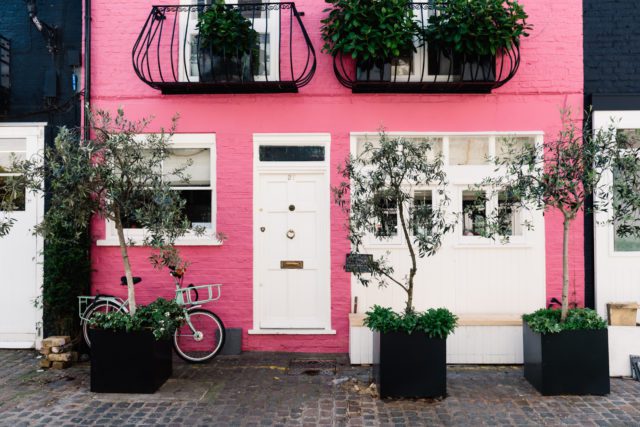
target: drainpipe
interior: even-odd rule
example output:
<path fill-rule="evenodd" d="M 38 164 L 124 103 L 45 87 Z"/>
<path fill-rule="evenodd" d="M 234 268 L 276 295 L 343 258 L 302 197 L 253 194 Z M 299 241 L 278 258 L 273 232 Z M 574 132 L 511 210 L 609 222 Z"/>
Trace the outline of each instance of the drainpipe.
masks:
<path fill-rule="evenodd" d="M 84 126 L 84 130 L 83 134 L 85 139 L 88 139 L 90 134 L 90 124 L 88 116 L 85 109 L 89 107 L 91 90 L 90 92 L 91 84 L 91 63 L 90 59 L 91 43 L 91 0 L 85 0 L 84 11 L 84 31 L 85 35 L 84 54 L 84 103 L 83 108 Z"/>

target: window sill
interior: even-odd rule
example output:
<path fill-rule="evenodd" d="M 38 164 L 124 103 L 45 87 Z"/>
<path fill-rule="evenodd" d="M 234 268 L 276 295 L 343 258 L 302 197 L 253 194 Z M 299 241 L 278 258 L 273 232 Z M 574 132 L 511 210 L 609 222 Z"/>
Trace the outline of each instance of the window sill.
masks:
<path fill-rule="evenodd" d="M 223 241 L 210 237 L 204 237 L 202 238 L 188 238 L 178 239 L 175 244 L 177 246 L 219 246 L 223 245 Z M 101 239 L 96 241 L 96 245 L 99 246 L 109 247 L 110 246 L 119 246 L 119 242 L 117 238 L 109 238 L 105 239 Z M 134 243 L 139 246 L 142 245 L 142 240 L 137 239 L 133 239 Z"/>
<path fill-rule="evenodd" d="M 249 335 L 335 335 L 336 331 L 332 329 L 251 329 L 247 331 Z"/>

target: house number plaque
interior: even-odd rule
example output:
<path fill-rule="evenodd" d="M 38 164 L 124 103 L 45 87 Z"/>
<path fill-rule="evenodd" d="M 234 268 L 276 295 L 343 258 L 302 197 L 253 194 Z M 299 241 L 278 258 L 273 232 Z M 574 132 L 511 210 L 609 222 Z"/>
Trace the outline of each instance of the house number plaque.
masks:
<path fill-rule="evenodd" d="M 282 260 L 280 263 L 280 268 L 283 269 L 303 269 L 303 261 L 291 260 Z"/>

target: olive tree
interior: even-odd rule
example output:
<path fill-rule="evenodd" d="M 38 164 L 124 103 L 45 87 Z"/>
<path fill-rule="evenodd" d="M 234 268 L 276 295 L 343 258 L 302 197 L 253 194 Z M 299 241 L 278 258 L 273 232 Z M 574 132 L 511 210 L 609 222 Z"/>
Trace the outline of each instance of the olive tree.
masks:
<path fill-rule="evenodd" d="M 479 201 L 484 202 L 484 197 L 493 197 L 499 192 L 506 194 L 499 206 L 489 213 L 482 233 L 487 237 L 500 236 L 508 241 L 510 228 L 506 226 L 507 216 L 518 210 L 527 209 L 559 212 L 562 216 L 562 298 L 561 323 L 566 320 L 569 308 L 569 246 L 571 225 L 584 212 L 607 212 L 619 235 L 640 235 L 640 226 L 638 214 L 640 207 L 640 151 L 627 138 L 617 138 L 615 123 L 611 123 L 607 128 L 585 131 L 577 126 L 569 111 L 562 111 L 562 127 L 556 137 L 546 139 L 541 143 L 526 142 L 513 138 L 505 138 L 502 142 L 502 150 L 493 160 L 496 166 L 495 174 L 484 179 L 478 187 Z M 614 181 L 607 179 L 613 171 L 620 178 Z M 529 228 L 532 224 L 523 224 Z"/>
<path fill-rule="evenodd" d="M 149 122 L 148 118 L 137 121 L 128 120 L 120 108 L 115 115 L 105 111 L 87 111 L 91 122 L 92 138 L 82 141 L 72 132 L 63 128 L 56 137 L 54 146 L 33 158 L 12 163 L 16 178 L 2 192 L 1 210 L 10 211 L 16 200 L 26 190 L 38 193 L 43 191 L 45 181 L 51 196 L 48 209 L 41 224 L 35 230 L 47 239 L 56 239 L 53 227 L 62 216 L 71 225 L 86 225 L 93 215 L 112 221 L 116 230 L 127 283 L 129 304 L 132 316 L 136 310 L 136 303 L 131 265 L 128 248 L 135 242 L 126 240 L 125 228 L 136 227 L 145 229 L 144 245 L 160 250 L 160 260 L 168 254 L 175 258 L 173 244 L 177 238 L 192 230 L 198 234 L 203 232 L 201 228 L 192 229 L 184 211 L 185 202 L 176 191 L 171 188 L 168 177 L 173 176 L 188 182 L 189 177 L 183 173 L 189 162 L 172 170 L 164 170 L 163 163 L 170 153 L 169 141 L 175 129 L 177 117 L 173 119 L 171 128 L 166 132 L 144 134 Z M 9 230 L 13 222 L 10 212 L 0 220 L 0 230 Z"/>
<path fill-rule="evenodd" d="M 382 287 L 392 284 L 401 288 L 407 294 L 405 314 L 414 313 L 413 300 L 415 280 L 418 269 L 418 259 L 436 254 L 442 244 L 444 236 L 453 229 L 455 222 L 452 218 L 456 215 L 447 214 L 449 199 L 445 191 L 446 175 L 443 169 L 443 158 L 436 152 L 433 142 L 426 139 L 413 139 L 389 136 L 381 131 L 378 143 L 366 141 L 360 154 L 348 158 L 343 167 L 338 168 L 344 180 L 333 190 L 336 203 L 343 208 L 348 217 L 347 227 L 353 253 L 363 255 L 365 238 L 370 235 L 380 239 L 390 238 L 389 217 L 393 224 L 397 224 L 396 232 L 401 234 L 410 258 L 410 267 L 408 271 L 397 271 L 388 258 L 388 254 L 369 261 L 366 271 L 354 271 L 356 276 L 365 287 L 373 279 Z M 437 201 L 416 200 L 414 190 L 427 188 L 438 193 Z"/>

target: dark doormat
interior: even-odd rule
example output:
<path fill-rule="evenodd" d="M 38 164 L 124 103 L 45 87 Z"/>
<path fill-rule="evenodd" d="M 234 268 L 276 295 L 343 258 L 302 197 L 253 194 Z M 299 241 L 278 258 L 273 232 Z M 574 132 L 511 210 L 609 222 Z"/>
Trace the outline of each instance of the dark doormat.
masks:
<path fill-rule="evenodd" d="M 287 373 L 288 375 L 329 376 L 335 375 L 337 362 L 336 359 L 292 359 L 289 364 L 289 367 Z"/>

